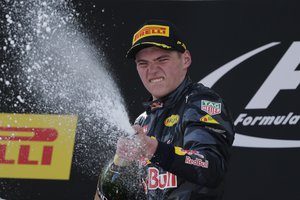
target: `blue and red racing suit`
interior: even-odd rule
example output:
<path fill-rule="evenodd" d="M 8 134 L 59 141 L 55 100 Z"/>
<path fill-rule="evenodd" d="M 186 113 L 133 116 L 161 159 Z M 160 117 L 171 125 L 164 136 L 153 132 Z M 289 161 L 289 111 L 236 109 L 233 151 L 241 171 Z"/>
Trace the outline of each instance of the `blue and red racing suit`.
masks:
<path fill-rule="evenodd" d="M 146 191 L 148 200 L 214 200 L 221 199 L 223 191 L 224 176 L 226 172 L 229 159 L 230 149 L 234 139 L 234 129 L 230 112 L 221 97 L 213 91 L 199 83 L 193 83 L 187 76 L 177 89 L 165 97 L 157 100 L 144 103 L 147 110 L 136 119 L 135 124 L 141 125 L 149 136 L 155 138 L 158 142 L 158 148 L 150 162 L 146 166 L 147 176 L 145 180 Z"/>

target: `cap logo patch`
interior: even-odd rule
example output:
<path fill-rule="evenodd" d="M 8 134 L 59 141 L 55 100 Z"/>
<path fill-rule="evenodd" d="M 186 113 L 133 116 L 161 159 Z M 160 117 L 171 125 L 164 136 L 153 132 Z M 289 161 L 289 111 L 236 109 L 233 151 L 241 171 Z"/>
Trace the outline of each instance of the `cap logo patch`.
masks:
<path fill-rule="evenodd" d="M 201 110 L 209 114 L 209 115 L 213 115 L 220 114 L 221 112 L 221 103 L 218 103 L 206 100 L 201 100 Z"/>
<path fill-rule="evenodd" d="M 180 41 L 177 41 L 177 44 L 180 45 L 185 49 L 187 49 L 185 44 Z"/>
<path fill-rule="evenodd" d="M 134 34 L 132 44 L 133 45 L 139 40 L 145 37 L 154 36 L 162 36 L 169 37 L 170 32 L 169 31 L 169 26 L 157 25 L 145 25 Z"/>

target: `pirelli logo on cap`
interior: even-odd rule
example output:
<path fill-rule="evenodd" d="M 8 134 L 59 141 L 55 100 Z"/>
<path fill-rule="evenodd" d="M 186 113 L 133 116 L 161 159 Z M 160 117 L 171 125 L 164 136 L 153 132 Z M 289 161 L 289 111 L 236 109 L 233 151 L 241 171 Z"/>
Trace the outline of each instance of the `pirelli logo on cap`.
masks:
<path fill-rule="evenodd" d="M 157 25 L 145 25 L 139 30 L 135 33 L 133 38 L 132 45 L 133 45 L 139 40 L 145 37 L 154 36 L 160 36 L 169 37 L 170 33 L 169 28 L 169 26 Z"/>
<path fill-rule="evenodd" d="M 77 116 L 65 115 L 48 115 L 26 114 L 0 114 L 0 178 L 41 179 L 68 180 L 70 175 L 70 174 L 77 121 Z"/>

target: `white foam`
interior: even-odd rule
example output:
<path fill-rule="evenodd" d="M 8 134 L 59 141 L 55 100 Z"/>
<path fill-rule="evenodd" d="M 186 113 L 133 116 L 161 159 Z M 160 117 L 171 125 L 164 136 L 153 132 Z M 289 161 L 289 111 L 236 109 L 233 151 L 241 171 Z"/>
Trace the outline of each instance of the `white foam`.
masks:
<path fill-rule="evenodd" d="M 64 1 L 51 0 L 42 2 L 33 0 L 19 2 L 15 0 L 10 7 L 5 8 L 6 16 L 7 36 L 4 40 L 6 44 L 5 48 L 8 54 L 14 52 L 16 65 L 21 69 L 22 74 L 20 78 L 14 77 L 4 82 L 8 87 L 15 78 L 23 90 L 11 100 L 15 107 L 25 104 L 33 110 L 37 112 L 52 114 L 76 114 L 80 117 L 78 123 L 74 162 L 87 174 L 93 175 L 97 173 L 99 159 L 109 155 L 110 148 L 114 146 L 117 139 L 122 133 L 133 133 L 124 103 L 119 90 L 108 69 L 109 65 L 101 49 L 92 45 L 87 36 L 80 28 L 76 18 L 78 14 Z"/>

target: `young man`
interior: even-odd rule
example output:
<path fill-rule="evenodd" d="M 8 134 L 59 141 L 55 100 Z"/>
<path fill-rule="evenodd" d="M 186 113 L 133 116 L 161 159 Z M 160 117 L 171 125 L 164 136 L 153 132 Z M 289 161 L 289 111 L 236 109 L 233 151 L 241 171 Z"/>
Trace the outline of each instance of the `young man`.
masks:
<path fill-rule="evenodd" d="M 118 139 L 116 154 L 122 159 L 129 161 L 146 159 L 147 176 L 145 180 L 147 199 L 152 200 L 164 200 L 168 199 L 185 200 L 218 200 L 222 198 L 223 190 L 223 181 L 227 168 L 229 157 L 229 151 L 234 139 L 234 128 L 229 111 L 220 96 L 210 89 L 199 83 L 193 83 L 187 75 L 188 69 L 192 61 L 191 56 L 177 28 L 169 22 L 158 20 L 151 20 L 144 23 L 133 36 L 132 46 L 126 56 L 135 60 L 138 73 L 145 87 L 151 95 L 150 101 L 145 103 L 146 111 L 138 117 L 133 127 L 137 133 L 134 140 L 123 138 Z"/>

